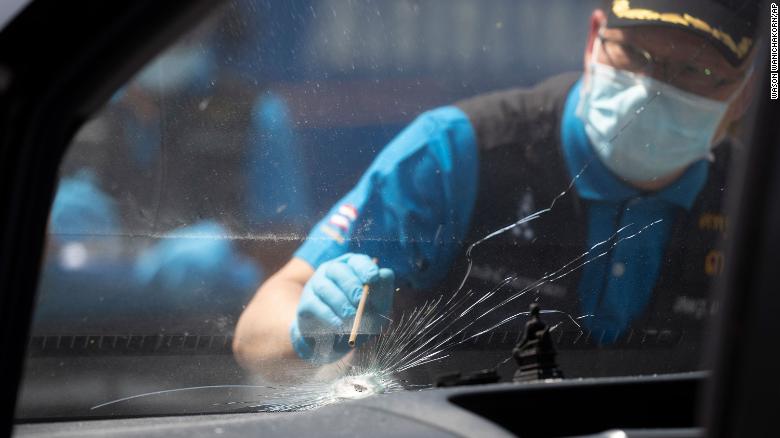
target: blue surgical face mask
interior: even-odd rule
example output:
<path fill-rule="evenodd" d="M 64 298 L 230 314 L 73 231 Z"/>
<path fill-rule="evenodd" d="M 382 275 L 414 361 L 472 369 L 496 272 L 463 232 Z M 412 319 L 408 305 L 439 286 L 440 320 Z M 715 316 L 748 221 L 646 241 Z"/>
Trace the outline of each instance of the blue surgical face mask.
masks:
<path fill-rule="evenodd" d="M 585 130 L 598 156 L 611 171 L 626 180 L 634 182 L 647 182 L 666 176 L 700 159 L 711 157 L 711 149 L 716 131 L 730 103 L 706 98 L 686 92 L 652 78 L 617 69 L 591 60 L 588 81 L 585 85 L 577 111 L 578 116 L 585 122 Z"/>

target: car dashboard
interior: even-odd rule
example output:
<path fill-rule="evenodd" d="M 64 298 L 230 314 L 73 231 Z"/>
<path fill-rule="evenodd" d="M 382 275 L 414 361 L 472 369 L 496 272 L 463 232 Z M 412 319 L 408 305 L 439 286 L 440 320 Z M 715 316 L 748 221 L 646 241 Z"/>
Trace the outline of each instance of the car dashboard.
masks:
<path fill-rule="evenodd" d="M 251 411 L 216 415 L 191 415 L 17 424 L 13 435 L 20 437 L 47 436 L 141 436 L 148 437 L 186 435 L 190 437 L 213 436 L 404 436 L 561 437 L 582 436 L 605 437 L 702 437 L 702 431 L 696 427 L 696 402 L 700 387 L 707 377 L 706 373 L 691 373 L 650 376 L 562 380 L 519 384 L 506 383 L 398 392 L 341 402 L 310 411 L 261 413 Z"/>

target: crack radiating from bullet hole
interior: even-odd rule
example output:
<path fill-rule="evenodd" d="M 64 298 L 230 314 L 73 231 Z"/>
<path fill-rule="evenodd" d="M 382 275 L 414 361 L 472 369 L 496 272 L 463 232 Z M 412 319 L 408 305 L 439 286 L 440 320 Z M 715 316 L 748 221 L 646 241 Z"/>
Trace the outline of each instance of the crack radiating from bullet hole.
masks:
<path fill-rule="evenodd" d="M 560 280 L 588 264 L 608 254 L 621 243 L 637 236 L 663 220 L 656 220 L 642 226 L 626 225 L 604 240 L 595 244 L 565 264 L 518 290 L 511 287 L 518 275 L 509 275 L 496 286 L 487 291 L 464 289 L 473 267 L 473 250 L 485 242 L 520 226 L 541 218 L 554 209 L 556 203 L 571 191 L 576 181 L 587 169 L 587 163 L 565 189 L 554 198 L 548 207 L 524 217 L 487 235 L 469 246 L 465 252 L 467 266 L 458 287 L 450 294 L 443 294 L 404 313 L 395 321 L 385 317 L 389 322 L 375 339 L 358 349 L 350 363 L 343 360 L 337 364 L 341 377 L 330 381 L 302 383 L 288 386 L 224 385 L 182 388 L 155 392 L 126 397 L 94 406 L 92 410 L 131 400 L 175 392 L 222 388 L 264 389 L 265 393 L 250 401 L 234 401 L 215 405 L 232 409 L 240 407 L 260 412 L 282 412 L 310 410 L 346 400 L 352 400 L 404 390 L 417 390 L 429 388 L 431 384 L 413 385 L 400 381 L 398 375 L 409 370 L 447 359 L 456 347 L 506 325 L 520 317 L 529 315 L 528 311 L 515 312 L 483 327 L 478 326 L 498 311 L 547 284 Z M 550 326 L 552 331 L 565 324 L 572 325 L 581 331 L 580 319 L 594 315 L 575 316 L 561 310 L 545 309 L 540 313 L 557 316 L 561 319 Z M 498 366 L 508 362 L 508 358 L 501 361 Z"/>

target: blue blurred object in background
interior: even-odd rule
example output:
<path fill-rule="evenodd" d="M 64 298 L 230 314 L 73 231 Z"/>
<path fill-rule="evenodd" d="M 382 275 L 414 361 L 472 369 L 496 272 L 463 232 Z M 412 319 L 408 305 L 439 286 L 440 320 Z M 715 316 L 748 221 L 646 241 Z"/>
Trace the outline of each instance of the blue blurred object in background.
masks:
<path fill-rule="evenodd" d="M 37 329 L 57 330 L 61 323 L 73 330 L 77 327 L 88 331 L 91 327 L 105 327 L 106 321 L 135 320 L 140 316 L 163 318 L 157 321 L 170 329 L 176 328 L 170 321 L 180 318 L 189 320 L 191 327 L 197 327 L 192 321 L 221 315 L 236 316 L 263 280 L 263 270 L 235 250 L 224 229 L 213 222 L 205 222 L 174 231 L 140 253 L 137 257 L 117 258 L 101 258 L 99 252 L 88 258 L 89 262 L 74 269 L 60 262 L 50 253 L 44 265 L 40 283 L 35 317 Z M 138 253 L 141 243 L 125 240 L 125 248 L 129 254 Z M 132 321 L 124 327 L 134 327 Z M 148 237 L 140 240 L 150 241 Z"/>
<path fill-rule="evenodd" d="M 270 91 L 258 96 L 252 109 L 250 130 L 247 140 L 248 146 L 246 176 L 247 186 L 246 207 L 252 221 L 270 229 L 299 228 L 304 230 L 315 220 L 310 201 L 311 190 L 305 168 L 301 165 L 304 161 L 304 156 L 296 139 L 294 129 L 286 102 L 279 96 Z"/>
<path fill-rule="evenodd" d="M 153 292 L 154 296 L 162 302 L 188 307 L 198 307 L 204 305 L 220 307 L 224 303 L 242 303 L 255 292 L 262 278 L 262 272 L 251 262 L 237 254 L 225 229 L 211 220 L 175 230 L 153 246 L 139 255 L 134 267 L 134 278 L 140 287 Z"/>
<path fill-rule="evenodd" d="M 176 93 L 202 91 L 208 88 L 217 68 L 214 54 L 209 38 L 202 41 L 189 41 L 185 44 L 178 44 L 165 51 L 139 73 L 134 80 L 134 84 L 156 95 L 171 95 Z"/>
<path fill-rule="evenodd" d="M 50 232 L 59 241 L 87 240 L 102 239 L 116 236 L 120 227 L 115 202 L 106 194 L 98 188 L 95 173 L 88 169 L 82 169 L 73 177 L 65 178 L 60 181 L 50 213 Z"/>
<path fill-rule="evenodd" d="M 115 318 L 133 319 L 141 315 L 155 315 L 196 317 L 200 314 L 238 314 L 242 305 L 252 296 L 263 279 L 262 269 L 238 253 L 225 229 L 214 222 L 208 221 L 175 230 L 161 238 L 153 236 L 121 236 L 112 200 L 95 186 L 93 175 L 86 171 L 73 178 L 66 178 L 61 181 L 52 210 L 51 235 L 55 238 L 49 245 L 41 276 L 35 317 L 37 328 L 55 330 L 64 323 L 72 330 L 76 321 L 85 329 Z"/>

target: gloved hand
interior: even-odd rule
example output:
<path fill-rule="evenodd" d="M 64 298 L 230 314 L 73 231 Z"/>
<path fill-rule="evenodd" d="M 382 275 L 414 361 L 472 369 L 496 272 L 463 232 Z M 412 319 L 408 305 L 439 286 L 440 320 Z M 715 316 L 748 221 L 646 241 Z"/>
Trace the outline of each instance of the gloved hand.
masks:
<path fill-rule="evenodd" d="M 333 339 L 333 335 L 349 333 L 361 297 L 364 284 L 368 284 L 370 289 L 361 324 L 360 334 L 378 333 L 385 316 L 391 311 L 395 280 L 393 271 L 385 268 L 380 269 L 367 255 L 347 253 L 337 258 L 321 264 L 304 287 L 295 318 L 290 330 L 292 344 L 296 352 L 301 358 L 318 362 L 331 362 L 337 360 L 349 351 L 346 338 L 331 350 L 329 342 Z M 317 347 L 316 358 L 314 338 L 323 339 Z"/>

